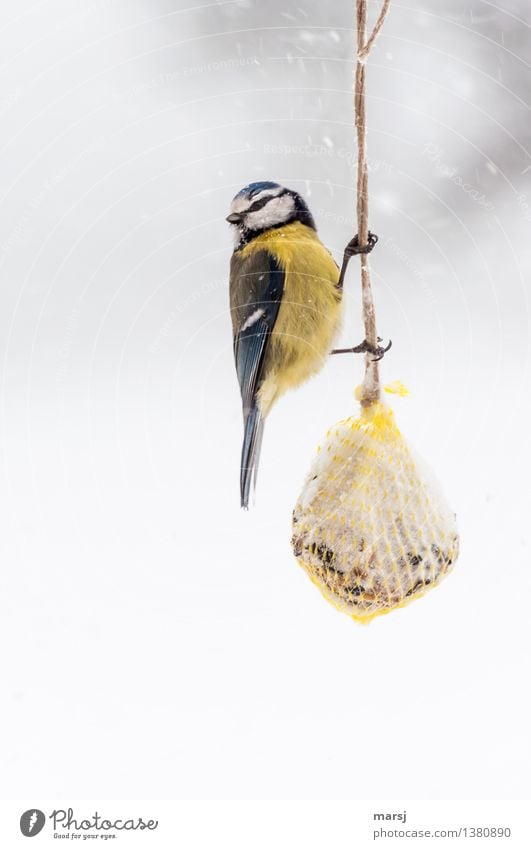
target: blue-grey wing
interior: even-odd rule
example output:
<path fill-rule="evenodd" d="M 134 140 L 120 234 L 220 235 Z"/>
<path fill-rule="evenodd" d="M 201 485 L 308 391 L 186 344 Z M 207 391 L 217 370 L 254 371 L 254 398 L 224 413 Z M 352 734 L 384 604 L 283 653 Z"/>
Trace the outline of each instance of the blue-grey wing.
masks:
<path fill-rule="evenodd" d="M 241 393 L 244 412 L 250 410 L 255 401 L 256 395 L 263 378 L 263 367 L 269 339 L 277 318 L 284 289 L 284 272 L 274 256 L 266 250 L 260 250 L 242 259 L 235 252 L 231 264 L 231 312 L 233 324 L 234 356 Z"/>

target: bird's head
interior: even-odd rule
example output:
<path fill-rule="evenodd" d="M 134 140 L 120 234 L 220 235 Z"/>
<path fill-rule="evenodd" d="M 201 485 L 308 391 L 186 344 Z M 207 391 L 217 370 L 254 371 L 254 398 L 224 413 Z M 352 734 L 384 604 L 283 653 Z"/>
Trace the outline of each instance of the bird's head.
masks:
<path fill-rule="evenodd" d="M 226 219 L 233 227 L 236 247 L 241 247 L 263 232 L 272 229 L 297 221 L 315 229 L 315 223 L 306 203 L 298 193 L 273 182 L 266 181 L 251 183 L 240 190 L 231 203 L 230 212 Z"/>

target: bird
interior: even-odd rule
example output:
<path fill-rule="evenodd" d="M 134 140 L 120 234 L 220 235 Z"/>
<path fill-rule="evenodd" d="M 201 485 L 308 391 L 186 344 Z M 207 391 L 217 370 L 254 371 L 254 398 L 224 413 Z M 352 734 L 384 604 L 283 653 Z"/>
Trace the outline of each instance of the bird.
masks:
<path fill-rule="evenodd" d="M 288 389 L 298 387 L 322 368 L 341 328 L 342 316 L 342 272 L 318 235 L 314 219 L 304 199 L 298 192 L 271 181 L 249 183 L 238 192 L 232 201 L 227 219 L 233 232 L 234 246 L 230 264 L 230 283 L 229 287 L 235 364 L 241 394 L 244 430 L 240 470 L 240 501 L 243 508 L 248 510 L 251 488 L 255 487 L 265 419 L 276 402 Z"/>

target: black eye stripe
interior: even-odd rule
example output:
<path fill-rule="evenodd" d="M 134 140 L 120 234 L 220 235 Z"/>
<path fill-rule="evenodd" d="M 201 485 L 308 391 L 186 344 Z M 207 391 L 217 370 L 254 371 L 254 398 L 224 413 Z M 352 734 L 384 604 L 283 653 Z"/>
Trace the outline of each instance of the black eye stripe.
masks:
<path fill-rule="evenodd" d="M 250 206 L 246 211 L 246 213 L 257 211 L 262 208 L 271 200 L 273 196 L 269 195 L 269 196 L 263 198 L 257 201 Z"/>

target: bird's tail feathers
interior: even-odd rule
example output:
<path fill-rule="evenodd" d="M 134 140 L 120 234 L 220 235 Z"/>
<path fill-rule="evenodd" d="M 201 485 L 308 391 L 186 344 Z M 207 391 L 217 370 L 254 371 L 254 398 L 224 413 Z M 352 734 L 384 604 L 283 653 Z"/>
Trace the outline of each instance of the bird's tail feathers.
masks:
<path fill-rule="evenodd" d="M 263 434 L 264 420 L 256 403 L 249 411 L 244 413 L 244 438 L 242 447 L 240 481 L 241 507 L 248 510 L 251 482 L 254 490 L 256 486 L 258 467 Z"/>

